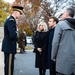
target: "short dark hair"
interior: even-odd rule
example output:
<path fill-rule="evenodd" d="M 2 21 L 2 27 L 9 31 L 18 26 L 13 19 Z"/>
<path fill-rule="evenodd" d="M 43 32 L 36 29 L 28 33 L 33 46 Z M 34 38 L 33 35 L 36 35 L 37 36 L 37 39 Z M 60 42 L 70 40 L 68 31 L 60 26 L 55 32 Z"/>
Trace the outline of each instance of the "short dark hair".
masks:
<path fill-rule="evenodd" d="M 57 20 L 59 19 L 53 16 L 48 19 L 53 19 L 56 23 L 57 24 L 59 20 Z"/>
<path fill-rule="evenodd" d="M 66 10 L 69 14 L 70 17 L 74 17 L 74 9 L 72 8 L 67 8 Z"/>

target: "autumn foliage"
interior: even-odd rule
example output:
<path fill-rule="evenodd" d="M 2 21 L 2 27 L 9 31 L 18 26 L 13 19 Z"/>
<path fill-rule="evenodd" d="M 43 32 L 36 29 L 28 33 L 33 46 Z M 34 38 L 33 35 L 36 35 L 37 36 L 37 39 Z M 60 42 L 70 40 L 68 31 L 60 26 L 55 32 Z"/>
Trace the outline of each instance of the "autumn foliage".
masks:
<path fill-rule="evenodd" d="M 4 0 L 0 0 L 0 26 L 3 26 L 4 22 L 6 18 L 9 14 L 8 12 L 9 10 L 9 3 L 6 3 L 2 1 Z"/>
<path fill-rule="evenodd" d="M 24 10 L 23 10 L 23 16 L 19 19 L 19 21 L 18 21 L 18 27 L 20 29 L 24 28 L 27 34 L 27 35 L 32 35 L 32 34 L 36 29 L 38 23 L 39 23 L 39 20 L 41 19 L 42 16 L 43 16 L 46 23 L 47 22 L 50 15 L 50 13 L 46 13 L 49 12 L 51 10 L 50 8 L 47 8 L 48 7 L 47 5 L 49 5 L 45 2 L 43 0 L 15 0 L 15 2 L 13 3 L 13 5 L 18 5 L 19 6 L 19 5 L 24 7 Z M 48 11 L 46 12 L 46 11 Z M 46 6 L 46 7 L 45 6 Z M 45 9 L 46 8 L 46 9 Z M 45 16 L 45 17 L 44 16 Z"/>

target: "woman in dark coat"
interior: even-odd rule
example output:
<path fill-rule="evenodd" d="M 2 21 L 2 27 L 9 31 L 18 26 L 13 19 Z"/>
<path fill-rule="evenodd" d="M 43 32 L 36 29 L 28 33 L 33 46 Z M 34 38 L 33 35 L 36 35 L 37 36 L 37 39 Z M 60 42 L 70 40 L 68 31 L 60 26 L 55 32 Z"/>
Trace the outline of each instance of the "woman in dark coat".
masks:
<path fill-rule="evenodd" d="M 40 22 L 42 23 L 38 24 L 37 31 L 35 37 L 35 45 L 36 53 L 35 66 L 37 68 L 39 68 L 39 75 L 45 75 L 46 69 L 48 69 L 48 64 L 47 57 L 48 43 L 48 30 L 47 26 L 45 22 Z"/>

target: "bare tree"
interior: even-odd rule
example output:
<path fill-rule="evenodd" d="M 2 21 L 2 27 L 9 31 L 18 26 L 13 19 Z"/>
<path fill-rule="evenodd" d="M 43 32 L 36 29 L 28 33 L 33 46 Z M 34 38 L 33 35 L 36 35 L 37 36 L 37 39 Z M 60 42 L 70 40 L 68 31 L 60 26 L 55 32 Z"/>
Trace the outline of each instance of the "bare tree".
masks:
<path fill-rule="evenodd" d="M 40 0 L 16 0 L 15 4 L 16 2 L 19 6 L 20 5 L 24 7 L 24 13 L 22 17 L 21 19 L 20 17 L 21 21 L 19 19 L 19 24 L 23 23 L 24 24 L 30 27 L 32 30 L 33 32 L 35 30 L 38 23 L 42 20 L 46 22 L 48 21 L 49 16 L 51 16 L 51 13 L 52 9 L 50 9 L 50 2 L 48 2 Z M 26 26 L 25 25 L 25 27 L 26 27 Z"/>
<path fill-rule="evenodd" d="M 62 12 L 62 8 L 63 9 L 68 6 L 70 6 L 75 7 L 75 0 L 16 0 L 16 2 L 18 5 L 22 5 L 24 8 L 24 13 L 22 17 L 23 18 L 19 18 L 22 19 L 18 22 L 21 22 L 19 24 L 23 25 L 21 24 L 25 25 L 23 27 L 25 26 L 25 29 L 26 27 L 31 29 L 33 32 L 36 28 L 37 24 L 41 21 L 45 21 L 47 23 L 50 16 L 55 16 L 59 18 Z"/>

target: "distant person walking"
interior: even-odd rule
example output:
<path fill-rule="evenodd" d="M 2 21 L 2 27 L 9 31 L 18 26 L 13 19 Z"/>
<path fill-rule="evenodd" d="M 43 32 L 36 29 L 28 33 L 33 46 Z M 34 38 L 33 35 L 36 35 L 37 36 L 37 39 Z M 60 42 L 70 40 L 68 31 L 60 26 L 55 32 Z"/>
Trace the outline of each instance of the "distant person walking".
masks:
<path fill-rule="evenodd" d="M 38 68 L 39 68 L 39 75 L 45 75 L 46 71 L 47 68 L 48 70 L 48 62 L 47 58 L 48 44 L 48 28 L 45 22 L 40 22 L 37 27 L 37 29 L 35 37 L 35 52 L 36 56 L 35 57 L 35 67 Z"/>
<path fill-rule="evenodd" d="M 49 38 L 48 51 L 48 61 L 49 65 L 50 75 L 56 75 L 56 67 L 55 69 L 56 65 L 56 62 L 52 60 L 51 59 L 51 55 L 52 47 L 52 43 L 54 32 L 57 22 L 58 24 L 58 19 L 55 17 L 50 17 L 48 22 L 49 28 Z"/>
<path fill-rule="evenodd" d="M 26 33 L 23 28 L 19 33 L 19 37 L 18 41 L 20 42 L 18 42 L 20 49 L 20 53 L 26 53 L 25 49 L 26 43 Z"/>
<path fill-rule="evenodd" d="M 16 19 L 18 19 L 22 14 L 23 7 L 19 6 L 12 6 L 13 9 L 11 14 L 6 20 L 4 24 L 4 38 L 2 44 L 2 50 L 4 53 L 4 66 L 5 64 L 4 69 L 4 75 L 13 75 L 14 67 L 14 57 L 16 53 L 16 48 L 17 34 L 17 27 L 16 29 L 17 25 L 16 27 L 17 23 L 16 25 Z"/>
<path fill-rule="evenodd" d="M 52 52 L 51 59 L 54 61 L 56 61 L 56 68 L 57 74 L 55 75 L 71 75 L 73 72 L 74 74 L 75 75 L 75 19 L 73 19 L 74 13 L 74 9 L 72 8 L 67 8 L 67 10 L 66 8 L 62 14 L 62 21 L 61 21 L 56 25 L 54 35 L 52 46 Z"/>

